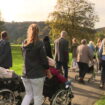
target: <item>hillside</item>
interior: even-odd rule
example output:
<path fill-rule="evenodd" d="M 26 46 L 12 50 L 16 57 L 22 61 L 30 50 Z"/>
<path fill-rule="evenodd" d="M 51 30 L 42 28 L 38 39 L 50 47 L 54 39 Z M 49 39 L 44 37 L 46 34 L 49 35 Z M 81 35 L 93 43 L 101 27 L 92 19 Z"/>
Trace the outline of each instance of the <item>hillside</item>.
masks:
<path fill-rule="evenodd" d="M 96 32 L 101 32 L 105 33 L 105 27 L 101 27 L 103 28 L 98 28 L 97 27 Z"/>
<path fill-rule="evenodd" d="M 39 35 L 41 39 L 42 38 L 44 37 L 44 36 L 49 34 L 50 29 L 48 25 L 43 21 L 39 22 L 35 22 L 31 21 L 32 22 L 5 22 L 4 26 L 6 29 L 6 30 L 8 33 L 10 37 L 10 41 L 13 43 L 21 43 L 25 38 L 27 33 L 27 29 L 30 24 L 34 23 L 38 24 L 40 31 Z M 98 28 L 93 31 L 97 33 L 105 34 L 105 27 L 101 27 L 103 28 Z"/>
<path fill-rule="evenodd" d="M 20 43 L 25 39 L 27 31 L 28 26 L 33 23 L 34 23 L 38 24 L 40 31 L 39 35 L 42 36 L 48 35 L 49 31 L 50 30 L 48 26 L 45 22 L 41 21 L 42 22 L 5 22 L 5 24 L 4 25 L 10 37 L 10 41 L 13 43 Z"/>

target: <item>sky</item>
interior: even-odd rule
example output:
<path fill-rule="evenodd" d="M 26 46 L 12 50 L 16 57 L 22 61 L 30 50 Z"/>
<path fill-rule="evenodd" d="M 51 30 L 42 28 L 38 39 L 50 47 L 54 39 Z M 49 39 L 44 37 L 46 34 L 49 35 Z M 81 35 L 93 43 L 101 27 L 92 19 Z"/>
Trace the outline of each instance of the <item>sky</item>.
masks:
<path fill-rule="evenodd" d="M 45 21 L 48 17 L 49 13 L 51 13 L 54 9 L 55 3 L 56 5 L 56 0 L 0 0 L 0 11 L 4 20 L 5 21 L 9 22 L 14 21 L 20 21 L 18 22 L 27 21 Z M 95 10 L 97 14 L 99 17 L 99 22 L 96 23 L 95 28 L 105 27 L 105 0 L 88 0 L 91 1 L 93 3 L 95 3 Z"/>

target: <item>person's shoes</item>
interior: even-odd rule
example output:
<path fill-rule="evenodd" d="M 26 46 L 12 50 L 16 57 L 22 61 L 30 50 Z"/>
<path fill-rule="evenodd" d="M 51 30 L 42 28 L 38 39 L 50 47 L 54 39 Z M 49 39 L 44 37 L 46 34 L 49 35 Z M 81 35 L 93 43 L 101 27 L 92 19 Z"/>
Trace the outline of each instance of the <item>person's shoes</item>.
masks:
<path fill-rule="evenodd" d="M 81 84 L 85 84 L 85 82 L 86 81 L 82 80 L 77 81 Z"/>
<path fill-rule="evenodd" d="M 104 85 L 102 84 L 100 84 L 99 88 L 102 89 L 104 89 Z"/>

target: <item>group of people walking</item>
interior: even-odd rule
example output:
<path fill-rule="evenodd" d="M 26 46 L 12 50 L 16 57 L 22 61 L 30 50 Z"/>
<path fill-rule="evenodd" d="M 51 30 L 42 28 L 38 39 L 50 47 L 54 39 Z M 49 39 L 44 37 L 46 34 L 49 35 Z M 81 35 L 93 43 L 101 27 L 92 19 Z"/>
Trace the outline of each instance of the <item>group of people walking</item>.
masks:
<path fill-rule="evenodd" d="M 79 45 L 76 38 L 73 38 L 72 42 L 72 46 L 71 48 L 73 60 L 71 61 L 73 62 L 72 65 L 72 70 L 75 70 L 79 68 L 79 82 L 83 84 L 85 84 L 84 79 L 86 73 L 89 72 L 89 65 L 91 61 L 92 65 L 94 65 L 95 61 L 94 63 L 94 59 L 96 59 L 97 65 L 97 72 L 101 72 L 100 88 L 105 88 L 105 62 L 104 64 L 105 60 L 105 54 L 104 50 L 105 52 L 104 48 L 105 44 L 105 39 L 98 39 L 96 45 L 95 45 L 93 41 L 89 41 L 89 42 L 88 44 L 86 39 L 82 39 L 81 41 L 81 45 L 80 43 Z"/>
<path fill-rule="evenodd" d="M 46 75 L 46 73 L 50 66 L 48 61 L 47 56 L 51 58 L 53 58 L 52 50 L 51 49 L 50 40 L 48 36 L 47 36 L 42 40 L 44 41 L 40 41 L 38 37 L 39 31 L 37 24 L 32 24 L 28 27 L 26 40 L 22 43 L 22 52 L 24 61 L 24 65 L 22 79 L 26 92 L 26 94 L 21 104 L 22 105 L 29 105 L 32 99 L 34 100 L 34 105 L 42 105 L 43 95 L 43 88 L 44 82 Z M 79 70 L 79 81 L 80 83 L 84 83 L 84 79 L 85 75 L 88 70 L 88 64 L 91 59 L 91 62 L 94 56 L 94 49 L 91 45 L 87 45 L 87 43 L 86 39 L 81 40 L 81 44 L 77 43 L 76 39 L 74 37 L 72 47 L 71 47 L 73 58 L 73 65 L 78 64 Z M 66 40 L 67 33 L 66 31 L 62 31 L 60 34 L 60 37 L 54 41 L 55 55 L 54 55 L 56 63 L 56 65 L 55 67 L 62 73 L 67 80 L 68 78 L 68 72 L 69 54 L 69 43 L 67 39 Z M 11 66 L 12 68 L 12 59 L 10 43 L 8 41 L 8 37 L 7 32 L 3 31 L 1 34 L 0 47 L 0 66 L 9 69 Z M 101 58 L 102 70 L 101 83 L 101 87 L 105 86 L 105 43 L 105 39 L 104 39 L 99 49 L 98 50 L 99 57 Z M 92 50 L 93 48 L 93 52 Z"/>

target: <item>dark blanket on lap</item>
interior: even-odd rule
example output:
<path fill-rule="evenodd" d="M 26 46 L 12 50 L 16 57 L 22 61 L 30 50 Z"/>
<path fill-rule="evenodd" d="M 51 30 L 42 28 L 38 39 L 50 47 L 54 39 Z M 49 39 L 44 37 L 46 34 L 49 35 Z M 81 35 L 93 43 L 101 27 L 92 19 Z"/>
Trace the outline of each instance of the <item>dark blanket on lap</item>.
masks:
<path fill-rule="evenodd" d="M 62 88 L 63 88 L 64 84 L 61 84 L 55 76 L 54 75 L 51 79 L 47 78 L 46 77 L 43 90 L 43 94 L 46 98 L 47 97 L 51 98 L 57 91 L 58 90 Z"/>
<path fill-rule="evenodd" d="M 12 78 L 0 78 L 0 90 L 3 89 L 10 89 L 12 91 L 16 91 L 21 92 L 25 91 L 21 78 L 21 77 L 15 74 L 14 75 Z"/>

